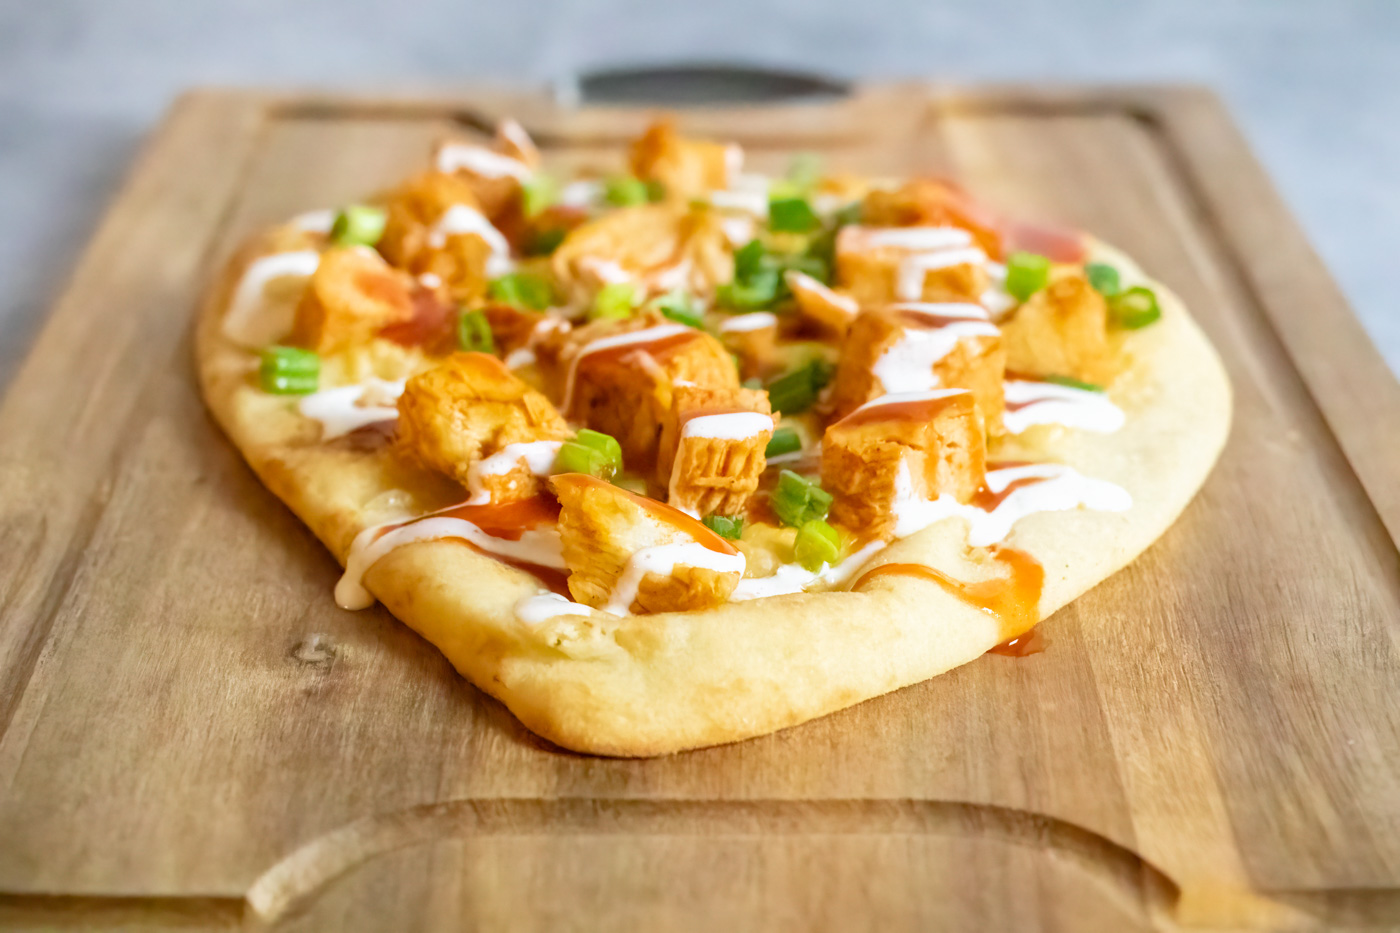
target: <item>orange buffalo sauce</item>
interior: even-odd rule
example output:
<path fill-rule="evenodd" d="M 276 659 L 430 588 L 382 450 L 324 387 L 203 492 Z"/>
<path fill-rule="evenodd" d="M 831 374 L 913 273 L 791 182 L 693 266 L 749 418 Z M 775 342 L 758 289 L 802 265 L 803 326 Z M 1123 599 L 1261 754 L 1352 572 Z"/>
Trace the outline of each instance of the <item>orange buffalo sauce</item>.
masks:
<path fill-rule="evenodd" d="M 974 583 L 959 581 L 938 570 L 921 564 L 893 563 L 876 567 L 859 578 L 851 589 L 856 590 L 875 578 L 892 575 L 912 576 L 933 581 L 955 597 L 998 619 L 1004 643 L 992 650 L 1005 654 L 1030 654 L 1043 649 L 1026 637 L 1039 621 L 1039 603 L 1044 581 L 1044 568 L 1028 553 L 1011 548 L 993 547 L 990 552 L 994 560 L 1006 568 L 1006 575 Z"/>
<path fill-rule="evenodd" d="M 708 550 L 727 555 L 738 554 L 737 548 L 727 540 L 693 517 L 672 506 L 650 497 L 630 492 L 598 478 L 584 474 L 571 473 L 556 475 L 550 479 L 553 484 L 603 488 L 627 498 L 648 512 L 659 521 L 668 524 L 687 535 Z"/>
<path fill-rule="evenodd" d="M 515 541 L 519 540 L 524 531 L 557 521 L 560 509 L 558 503 L 551 497 L 538 495 L 533 497 L 510 502 L 478 505 L 460 505 L 435 513 L 431 517 L 448 517 L 461 519 L 470 522 L 492 537 Z"/>

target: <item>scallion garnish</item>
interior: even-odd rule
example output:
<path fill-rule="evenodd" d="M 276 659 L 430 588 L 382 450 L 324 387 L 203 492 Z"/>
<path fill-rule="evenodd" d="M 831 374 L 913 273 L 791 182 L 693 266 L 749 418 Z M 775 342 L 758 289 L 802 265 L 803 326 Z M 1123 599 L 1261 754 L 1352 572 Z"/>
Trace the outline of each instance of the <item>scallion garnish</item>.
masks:
<path fill-rule="evenodd" d="M 1006 291 L 1019 301 L 1023 302 L 1029 299 L 1031 295 L 1045 287 L 1048 281 L 1051 264 L 1049 259 L 1041 255 L 1025 252 L 1015 252 L 1007 260 Z"/>
<path fill-rule="evenodd" d="M 776 232 L 807 233 L 820 225 L 820 220 L 806 199 L 799 197 L 769 197 L 769 228 Z"/>
<path fill-rule="evenodd" d="M 833 500 L 833 496 L 821 488 L 818 483 L 789 470 L 783 470 L 780 474 L 778 483 L 770 497 L 770 504 L 775 514 L 783 524 L 799 528 L 810 521 L 825 518 Z"/>
<path fill-rule="evenodd" d="M 535 174 L 526 179 L 522 184 L 522 208 L 526 218 L 532 218 L 557 201 L 559 196 L 559 185 L 551 175 Z"/>
<path fill-rule="evenodd" d="M 463 309 L 459 314 L 457 322 L 457 339 L 459 348 L 464 351 L 493 354 L 495 350 L 494 337 L 488 320 L 482 310 L 469 310 Z"/>
<path fill-rule="evenodd" d="M 821 177 L 823 166 L 823 158 L 815 152 L 802 152 L 795 155 L 789 165 L 786 175 L 786 180 L 800 190 L 808 190 L 814 186 Z"/>
<path fill-rule="evenodd" d="M 619 176 L 608 179 L 605 183 L 604 192 L 604 200 L 610 205 L 617 207 L 633 206 L 647 203 L 649 199 L 649 192 L 646 183 L 633 176 Z"/>
<path fill-rule="evenodd" d="M 604 285 L 595 296 L 589 315 L 590 319 L 617 319 L 632 316 L 636 303 L 636 289 L 631 283 L 621 282 Z"/>
<path fill-rule="evenodd" d="M 765 451 L 765 457 L 769 458 L 798 451 L 802 448 L 801 435 L 791 426 L 785 425 L 777 428 L 773 433 Z"/>
<path fill-rule="evenodd" d="M 699 329 L 703 327 L 703 317 L 688 293 L 683 290 L 677 289 L 655 299 L 653 305 L 667 319 Z"/>
<path fill-rule="evenodd" d="M 800 527 L 794 543 L 794 554 L 798 563 L 810 572 L 819 572 L 824 565 L 835 563 L 840 551 L 840 537 L 836 529 L 825 521 L 820 519 L 813 519 L 806 522 Z"/>
<path fill-rule="evenodd" d="M 732 540 L 740 538 L 745 520 L 742 516 L 724 516 L 715 514 L 707 516 L 702 520 L 704 525 L 717 534 L 724 538 Z"/>
<path fill-rule="evenodd" d="M 1102 263 L 1090 263 L 1085 266 L 1085 274 L 1092 287 L 1104 296 L 1115 296 L 1121 291 L 1121 281 L 1119 271 L 1113 266 Z"/>
<path fill-rule="evenodd" d="M 382 236 L 387 222 L 387 213 L 383 209 L 366 205 L 350 205 L 338 212 L 333 222 L 330 232 L 330 239 L 334 245 L 342 247 L 360 245 L 372 247 L 376 245 Z"/>
<path fill-rule="evenodd" d="M 773 380 L 767 387 L 772 408 L 785 414 L 796 414 L 806 410 L 815 403 L 820 392 L 830 381 L 834 373 L 832 365 L 825 360 L 818 358 L 795 370 Z"/>
<path fill-rule="evenodd" d="M 1101 393 L 1105 391 L 1102 386 L 1076 379 L 1072 377 L 1052 375 L 1043 377 L 1044 381 L 1050 383 L 1058 385 L 1083 390 L 1097 392 Z"/>
<path fill-rule="evenodd" d="M 562 443 L 553 468 L 554 473 L 582 473 L 610 480 L 622 470 L 622 454 L 618 441 L 610 435 L 588 429 L 581 429 L 573 440 Z"/>
<path fill-rule="evenodd" d="M 549 307 L 553 300 L 553 290 L 549 282 L 540 276 L 522 272 L 517 272 L 505 275 L 491 281 L 489 285 L 489 295 L 492 300 L 515 307 L 522 307 L 530 310 L 541 311 Z"/>
<path fill-rule="evenodd" d="M 261 354 L 259 376 L 261 388 L 270 394 L 301 395 L 315 392 L 319 385 L 320 358 L 315 352 L 299 348 L 284 346 L 273 346 L 264 349 Z"/>
<path fill-rule="evenodd" d="M 1137 329 L 1148 325 L 1158 320 L 1161 315 L 1160 307 L 1155 293 L 1146 287 L 1137 286 L 1115 295 L 1108 299 L 1109 312 L 1115 324 L 1126 329 Z"/>

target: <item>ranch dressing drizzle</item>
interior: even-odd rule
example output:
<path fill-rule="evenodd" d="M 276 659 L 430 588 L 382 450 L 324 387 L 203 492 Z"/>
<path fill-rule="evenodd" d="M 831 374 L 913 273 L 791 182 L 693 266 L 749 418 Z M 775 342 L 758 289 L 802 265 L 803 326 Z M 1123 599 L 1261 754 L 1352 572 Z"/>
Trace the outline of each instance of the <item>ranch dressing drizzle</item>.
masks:
<path fill-rule="evenodd" d="M 568 569 L 562 557 L 562 546 L 557 528 L 552 522 L 542 527 L 528 527 L 520 530 L 516 539 L 490 535 L 474 522 L 449 514 L 463 507 L 458 505 L 418 518 L 385 522 L 365 529 L 356 536 L 347 557 L 345 571 L 335 588 L 335 597 L 338 605 L 346 609 L 364 609 L 374 604 L 374 597 L 363 585 L 363 576 L 379 559 L 399 547 L 418 541 L 452 538 L 462 539 L 488 553 L 508 559 L 564 571 Z"/>
<path fill-rule="evenodd" d="M 1001 332 L 985 316 L 986 311 L 979 306 L 958 303 L 947 305 L 919 305 L 920 311 L 938 309 L 939 316 L 959 319 L 934 328 L 909 327 L 877 360 L 871 371 L 887 393 L 904 393 L 931 389 L 941 383 L 933 367 L 956 347 L 960 340 L 970 337 L 996 337 Z"/>
<path fill-rule="evenodd" d="M 602 199 L 604 189 L 601 182 L 593 179 L 583 179 L 570 182 L 561 189 L 558 203 L 563 206 L 577 208 L 590 208 Z"/>
<path fill-rule="evenodd" d="M 811 276 L 797 270 L 787 270 L 783 276 L 793 291 L 805 290 L 813 293 L 829 304 L 853 317 L 859 313 L 859 305 L 854 298 L 837 292 Z"/>
<path fill-rule="evenodd" d="M 472 207 L 458 204 L 450 207 L 429 231 L 428 244 L 434 248 L 443 248 L 449 235 L 473 234 L 481 237 L 492 251 L 487 263 L 486 270 L 488 276 L 494 277 L 508 273 L 513 267 L 509 244 L 502 233 L 489 222 L 486 217 Z"/>
<path fill-rule="evenodd" d="M 980 303 L 986 307 L 993 318 L 999 319 L 1019 304 L 1018 300 L 1006 291 L 1005 286 L 1007 272 L 1006 265 L 989 260 L 984 264 L 990 279 L 989 287 L 979 297 Z"/>
<path fill-rule="evenodd" d="M 778 318 L 770 312 L 750 312 L 731 316 L 720 322 L 718 329 L 720 333 L 738 333 L 747 332 L 778 326 Z"/>
<path fill-rule="evenodd" d="M 814 572 L 794 563 L 780 565 L 773 575 L 766 577 L 744 578 L 738 585 L 730 597 L 732 601 L 742 601 L 801 592 L 818 583 L 828 586 L 839 586 L 848 580 L 867 563 L 872 556 L 886 546 L 886 542 L 877 540 L 867 544 L 836 565 L 824 564 L 820 571 Z"/>
<path fill-rule="evenodd" d="M 896 297 L 905 300 L 917 300 L 922 296 L 926 277 L 928 272 L 964 264 L 980 265 L 986 262 L 987 256 L 982 250 L 974 247 L 965 247 L 911 255 L 900 262 L 897 272 Z"/>
<path fill-rule="evenodd" d="M 1003 416 L 1004 427 L 1012 434 L 1021 434 L 1033 425 L 1054 424 L 1099 433 L 1112 433 L 1121 428 L 1125 421 L 1124 413 L 1101 392 L 1031 380 L 1007 380 L 1004 384 L 1006 406 Z"/>
<path fill-rule="evenodd" d="M 318 421 L 322 426 L 322 440 L 329 440 L 343 436 L 359 428 L 385 421 L 398 420 L 398 410 L 392 403 L 402 395 L 406 381 L 388 381 L 372 378 L 363 383 L 321 390 L 303 397 L 298 401 L 298 409 L 303 416 Z"/>
<path fill-rule="evenodd" d="M 535 477 L 549 476 L 562 442 L 556 441 L 535 441 L 509 444 L 494 454 L 475 462 L 469 467 L 466 485 L 471 495 L 466 501 L 466 505 L 485 505 L 491 503 L 491 492 L 484 485 L 485 477 L 508 474 L 522 465 Z"/>
<path fill-rule="evenodd" d="M 1083 507 L 1098 511 L 1122 512 L 1131 508 L 1132 500 L 1128 492 L 1115 484 L 1085 476 L 1064 465 L 1047 463 L 1010 467 L 987 471 L 984 490 L 969 504 L 960 504 L 947 492 L 933 500 L 927 498 L 922 488 L 916 488 L 907 455 L 898 467 L 891 510 L 896 518 L 894 537 L 904 538 L 948 517 L 962 517 L 969 523 L 968 543 L 977 548 L 1002 541 L 1020 519 L 1039 512 L 1065 511 Z"/>
<path fill-rule="evenodd" d="M 274 320 L 266 313 L 265 291 L 268 285 L 275 280 L 283 278 L 310 278 L 319 266 L 320 254 L 313 250 L 269 254 L 253 261 L 246 269 L 235 290 L 222 326 L 225 336 L 242 346 L 261 347 L 279 339 L 291 326 L 291 307 L 284 309 L 287 313 Z"/>
<path fill-rule="evenodd" d="M 887 247 L 920 252 L 925 252 L 970 246 L 974 242 L 971 234 L 961 228 L 949 226 L 900 227 L 869 227 L 857 225 L 844 226 L 838 235 L 838 250 L 862 251 L 882 247 Z"/>
<path fill-rule="evenodd" d="M 770 181 L 766 176 L 758 174 L 731 172 L 727 189 L 711 191 L 708 196 L 711 204 L 717 208 L 741 211 L 765 219 L 768 215 L 769 191 Z"/>
<path fill-rule="evenodd" d="M 652 327 L 637 331 L 600 338 L 584 345 L 576 354 L 570 364 L 566 378 L 564 397 L 559 410 L 566 414 L 571 408 L 579 365 L 588 356 L 601 351 L 632 345 L 643 345 L 656 342 L 671 336 L 691 331 L 686 325 L 670 324 Z"/>
<path fill-rule="evenodd" d="M 632 554 L 616 584 L 603 611 L 614 615 L 623 616 L 630 614 L 630 607 L 635 600 L 642 580 L 649 573 L 672 577 L 677 566 L 687 566 L 710 570 L 717 573 L 743 573 L 746 563 L 742 553 L 725 554 L 711 550 L 698 542 L 688 541 L 661 545 L 640 549 Z"/>
<path fill-rule="evenodd" d="M 774 421 L 771 415 L 749 411 L 742 411 L 695 416 L 686 421 L 681 428 L 680 437 L 682 441 L 687 438 L 730 440 L 746 440 L 774 430 Z M 676 487 L 681 461 L 678 454 L 672 467 L 668 491 L 668 500 L 676 500 Z M 697 518 L 701 517 L 687 508 L 680 509 Z"/>
<path fill-rule="evenodd" d="M 325 209 L 306 212 L 296 215 L 289 221 L 289 225 L 310 233 L 328 234 L 332 229 L 336 214 L 335 210 Z"/>
<path fill-rule="evenodd" d="M 589 606 L 572 601 L 557 593 L 548 592 L 524 598 L 517 602 L 514 608 L 514 612 L 518 620 L 530 626 L 536 626 L 560 616 L 587 616 L 595 611 Z"/>
<path fill-rule="evenodd" d="M 532 175 L 528 167 L 519 160 L 476 145 L 456 143 L 442 146 L 438 152 L 437 161 L 438 170 L 445 173 L 452 173 L 462 169 L 484 178 L 512 177 L 523 182 Z"/>

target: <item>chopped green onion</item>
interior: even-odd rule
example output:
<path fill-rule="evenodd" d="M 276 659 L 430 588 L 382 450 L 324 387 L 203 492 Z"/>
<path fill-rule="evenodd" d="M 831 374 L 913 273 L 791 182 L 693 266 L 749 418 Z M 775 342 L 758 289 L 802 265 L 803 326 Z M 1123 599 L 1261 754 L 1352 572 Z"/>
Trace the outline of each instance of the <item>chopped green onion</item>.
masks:
<path fill-rule="evenodd" d="M 1041 255 L 1025 252 L 1016 252 L 1011 255 L 1007 262 L 1006 291 L 1019 301 L 1024 301 L 1047 284 L 1051 264 L 1049 259 Z"/>
<path fill-rule="evenodd" d="M 283 346 L 273 346 L 262 350 L 259 372 L 260 385 L 264 391 L 273 394 L 288 394 L 301 395 L 316 391 L 319 385 L 320 358 L 316 353 L 299 348 Z"/>
<path fill-rule="evenodd" d="M 505 275 L 491 281 L 489 285 L 489 295 L 492 300 L 512 306 L 541 311 L 549 307 L 553 300 L 553 290 L 549 282 L 543 277 L 528 273 L 518 272 Z"/>
<path fill-rule="evenodd" d="M 787 181 L 801 190 L 807 190 L 813 187 L 819 180 L 823 169 L 823 158 L 815 152 L 803 152 L 795 155 L 789 165 L 786 175 Z"/>
<path fill-rule="evenodd" d="M 811 361 L 804 366 L 772 381 L 767 387 L 772 408 L 785 414 L 795 414 L 804 411 L 816 402 L 819 393 L 830 381 L 834 374 L 832 365 L 825 360 L 819 358 Z"/>
<path fill-rule="evenodd" d="M 457 322 L 457 338 L 459 348 L 464 351 L 493 354 L 495 350 L 494 337 L 488 320 L 481 310 L 464 310 L 460 312 Z"/>
<path fill-rule="evenodd" d="M 567 230 L 557 227 L 538 231 L 530 240 L 526 248 L 527 254 L 536 256 L 551 254 L 562 242 L 567 234 Z"/>
<path fill-rule="evenodd" d="M 800 527 L 813 520 L 825 518 L 834 497 L 822 489 L 819 484 L 788 469 L 780 472 L 778 483 L 770 498 L 770 504 L 775 514 L 785 525 Z"/>
<path fill-rule="evenodd" d="M 863 216 L 863 202 L 858 200 L 849 203 L 838 210 L 833 218 L 836 227 L 861 223 Z"/>
<path fill-rule="evenodd" d="M 1113 266 L 1102 263 L 1091 263 L 1085 266 L 1085 271 L 1088 281 L 1095 290 L 1105 296 L 1112 296 L 1118 294 L 1121 290 L 1121 283 L 1119 271 Z"/>
<path fill-rule="evenodd" d="M 797 431 L 791 426 L 780 426 L 773 433 L 765 451 L 765 457 L 769 458 L 797 451 L 802 448 L 801 438 Z"/>
<path fill-rule="evenodd" d="M 737 539 L 741 536 L 745 518 L 741 516 L 724 516 L 715 514 L 707 516 L 703 519 L 703 524 L 722 537 L 731 540 Z"/>
<path fill-rule="evenodd" d="M 699 329 L 703 327 L 703 319 L 699 310 L 687 292 L 677 289 L 662 296 L 655 300 L 654 305 L 663 316 L 678 323 Z"/>
<path fill-rule="evenodd" d="M 823 520 L 814 519 L 806 522 L 800 527 L 794 543 L 794 552 L 797 562 L 810 572 L 819 572 L 825 564 L 835 564 L 840 550 L 840 537 L 835 528 Z"/>
<path fill-rule="evenodd" d="M 331 227 L 330 238 L 333 244 L 344 247 L 356 245 L 375 246 L 383 234 L 387 221 L 387 213 L 383 209 L 365 205 L 350 205 L 338 212 Z"/>
<path fill-rule="evenodd" d="M 1104 387 L 1099 385 L 1079 380 L 1072 377 L 1062 376 L 1048 376 L 1043 377 L 1045 382 L 1072 388 L 1101 393 L 1105 391 Z"/>
<path fill-rule="evenodd" d="M 739 281 L 746 280 L 764 270 L 765 249 L 761 241 L 754 239 L 734 253 L 735 273 L 735 279 Z"/>
<path fill-rule="evenodd" d="M 665 200 L 667 192 L 664 184 L 658 180 L 654 179 L 646 181 L 647 200 L 651 202 L 659 202 Z"/>
<path fill-rule="evenodd" d="M 620 207 L 634 206 L 647 203 L 649 199 L 648 186 L 638 178 L 631 176 L 619 176 L 608 179 L 605 183 L 604 198 L 609 205 Z"/>
<path fill-rule="evenodd" d="M 582 473 L 609 480 L 621 472 L 623 458 L 617 440 L 609 435 L 587 429 L 581 429 L 573 440 L 562 443 L 553 467 L 554 473 Z"/>
<path fill-rule="evenodd" d="M 789 269 L 801 272 L 825 284 L 830 284 L 828 261 L 817 254 L 810 254 L 788 257 L 784 261 L 785 271 Z"/>
<path fill-rule="evenodd" d="M 741 383 L 742 387 L 751 390 L 760 390 L 764 388 L 763 381 L 757 377 L 750 377 Z"/>
<path fill-rule="evenodd" d="M 736 277 L 735 281 L 719 286 L 716 292 L 716 301 L 723 306 L 743 310 L 757 310 L 765 308 L 774 303 L 779 296 L 782 280 L 778 271 L 772 270 L 763 270 L 742 280 Z"/>
<path fill-rule="evenodd" d="M 631 317 L 635 306 L 636 290 L 631 283 L 622 282 L 605 284 L 595 296 L 593 305 L 589 314 L 590 318 L 597 319 L 607 318 L 612 319 Z"/>
<path fill-rule="evenodd" d="M 1109 313 L 1117 325 L 1126 329 L 1136 329 L 1149 325 L 1160 318 L 1161 313 L 1156 294 L 1150 289 L 1140 286 L 1129 289 L 1109 299 Z"/>
<path fill-rule="evenodd" d="M 559 192 L 558 184 L 552 176 L 541 174 L 535 174 L 526 179 L 522 184 L 522 209 L 527 218 L 534 217 L 558 200 Z"/>
<path fill-rule="evenodd" d="M 820 225 L 819 219 L 806 199 L 801 197 L 769 197 L 769 226 L 772 231 L 805 233 Z"/>

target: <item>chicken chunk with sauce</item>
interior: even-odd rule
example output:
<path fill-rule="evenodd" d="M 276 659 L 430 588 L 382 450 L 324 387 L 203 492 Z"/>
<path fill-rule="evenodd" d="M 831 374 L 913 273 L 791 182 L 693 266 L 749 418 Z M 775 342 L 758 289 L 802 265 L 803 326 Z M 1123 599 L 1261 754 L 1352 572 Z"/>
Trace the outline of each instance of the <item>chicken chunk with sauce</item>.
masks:
<path fill-rule="evenodd" d="M 766 464 L 765 450 L 774 428 L 767 392 L 736 387 L 677 386 L 663 422 L 659 448 L 657 482 L 668 490 L 668 503 L 697 516 L 743 514 L 749 498 L 754 494 Z"/>
<path fill-rule="evenodd" d="M 1003 390 L 1006 356 L 999 330 L 976 305 L 898 304 L 863 312 L 856 318 L 845 340 L 834 378 L 831 402 L 836 417 L 842 417 L 868 401 L 890 392 L 903 393 L 941 388 L 970 388 L 982 417 L 991 432 L 998 432 L 1004 405 Z"/>
<path fill-rule="evenodd" d="M 972 395 L 966 391 L 938 390 L 931 392 L 884 396 L 827 427 L 823 438 L 821 469 L 823 487 L 834 495 L 831 518 L 862 536 L 887 537 L 895 533 L 903 509 L 947 495 L 961 503 L 969 503 L 983 480 L 985 469 L 985 441 Z"/>
<path fill-rule="evenodd" d="M 512 444 L 562 440 L 572 433 L 562 417 L 546 397 L 510 373 L 497 358 L 481 353 L 456 353 L 433 368 L 410 378 L 398 403 L 399 419 L 395 443 L 407 456 L 472 488 L 472 465 Z M 484 485 L 494 501 L 526 497 L 540 491 L 532 472 L 522 467 L 499 474 Z"/>
<path fill-rule="evenodd" d="M 509 250 L 499 232 L 494 230 L 482 214 L 472 186 L 459 176 L 431 170 L 410 179 L 390 194 L 386 203 L 386 226 L 377 248 L 391 263 L 416 275 L 435 275 L 459 302 L 477 301 L 485 295 L 489 279 L 487 267 L 493 254 Z"/>
<path fill-rule="evenodd" d="M 878 306 L 894 301 L 977 301 L 987 289 L 990 281 L 986 268 L 987 255 L 966 231 L 951 226 L 906 228 L 892 227 L 846 226 L 837 235 L 835 251 L 837 280 L 841 290 L 862 307 Z"/>
<path fill-rule="evenodd" d="M 874 188 L 866 195 L 862 208 L 862 223 L 885 227 L 931 227 L 948 226 L 963 229 L 971 235 L 973 243 L 994 260 L 1003 254 L 1002 220 L 992 212 L 975 201 L 962 189 L 948 181 L 924 178 L 910 180 L 895 188 Z"/>
<path fill-rule="evenodd" d="M 710 191 L 726 189 L 741 165 L 742 151 L 736 146 L 683 138 L 678 134 L 672 121 L 658 121 L 631 145 L 630 162 L 633 174 L 642 180 L 661 183 L 669 199 L 683 201 L 700 196 Z"/>
<path fill-rule="evenodd" d="M 1001 327 L 1007 354 L 1006 366 L 1010 371 L 1036 376 L 1064 376 L 1101 385 L 1109 383 L 1122 365 L 1109 334 L 1107 302 L 1081 273 L 1058 276 L 1045 288 L 1031 296 Z"/>
<path fill-rule="evenodd" d="M 295 322 L 290 340 L 295 345 L 314 350 L 323 355 L 333 354 L 370 341 L 384 328 L 407 321 L 414 316 L 413 283 L 411 277 L 387 264 L 379 254 L 365 247 L 332 248 L 324 252 L 296 310 Z"/>
<path fill-rule="evenodd" d="M 745 562 L 734 547 L 696 520 L 672 507 L 583 474 L 562 474 L 549 480 L 561 506 L 558 524 L 565 562 L 570 571 L 568 586 L 574 600 L 601 610 L 660 612 L 711 608 L 726 601 L 742 576 Z"/>

